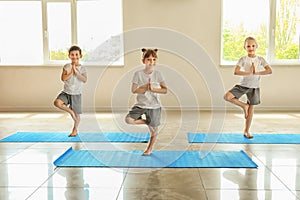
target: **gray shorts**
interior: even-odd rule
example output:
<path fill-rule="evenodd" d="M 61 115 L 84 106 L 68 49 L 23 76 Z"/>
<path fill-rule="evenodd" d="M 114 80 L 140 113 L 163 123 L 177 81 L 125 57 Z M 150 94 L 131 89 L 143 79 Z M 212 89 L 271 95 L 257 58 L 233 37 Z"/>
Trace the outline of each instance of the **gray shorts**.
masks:
<path fill-rule="evenodd" d="M 65 105 L 69 106 L 69 108 L 73 110 L 76 114 L 82 114 L 81 98 L 81 94 L 77 95 L 70 95 L 64 92 L 61 92 L 57 97 L 57 99 L 59 99 L 63 101 Z"/>
<path fill-rule="evenodd" d="M 249 88 L 242 86 L 238 85 L 236 85 L 228 92 L 232 93 L 238 100 L 242 95 L 246 94 L 247 96 L 247 103 L 250 105 L 256 105 L 260 104 L 260 88 Z"/>
<path fill-rule="evenodd" d="M 161 108 L 153 109 L 147 109 L 141 108 L 137 106 L 134 106 L 129 112 L 127 116 L 128 117 L 135 119 L 135 120 L 142 119 L 142 115 L 145 114 L 146 116 L 146 124 L 152 127 L 157 127 L 160 125 L 161 113 Z"/>

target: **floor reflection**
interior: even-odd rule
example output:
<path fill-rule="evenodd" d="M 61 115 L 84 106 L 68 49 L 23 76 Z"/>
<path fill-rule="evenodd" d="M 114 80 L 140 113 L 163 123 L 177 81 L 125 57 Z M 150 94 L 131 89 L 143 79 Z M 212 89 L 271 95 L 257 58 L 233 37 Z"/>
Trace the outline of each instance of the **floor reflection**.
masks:
<path fill-rule="evenodd" d="M 278 145 L 266 144 L 262 145 L 246 144 L 213 144 L 213 150 L 243 150 L 259 165 L 258 169 L 226 169 L 222 168 L 180 169 L 123 169 L 101 168 L 55 168 L 52 162 L 71 146 L 75 149 L 87 148 L 100 149 L 111 149 L 111 145 L 121 150 L 134 149 L 144 149 L 145 144 L 113 144 L 93 143 L 89 144 L 75 143 L 0 143 L 0 199 L 7 200 L 13 199 L 42 200 L 92 200 L 96 199 L 107 200 L 163 199 L 198 200 L 230 200 L 234 199 L 245 200 L 280 200 L 284 199 L 295 200 L 300 198 L 300 159 L 299 155 L 300 145 Z M 67 115 L 60 113 L 0 113 L 1 124 L 0 129 L 0 139 L 17 131 L 26 131 L 61 132 L 68 131 L 72 124 Z M 255 124 L 252 128 L 253 133 L 299 133 L 300 127 L 300 113 L 282 112 L 277 113 L 256 111 Z M 186 144 L 186 132 L 178 133 L 178 129 L 181 125 L 182 113 L 174 111 L 166 111 L 164 127 L 161 132 L 155 148 L 162 150 L 177 150 L 181 148 L 185 150 L 201 150 L 200 145 L 194 144 L 186 148 L 190 144 Z M 93 118 L 101 121 L 102 128 L 109 131 L 117 131 L 118 127 L 116 117 L 122 117 L 108 112 L 90 116 L 84 117 L 81 130 L 94 132 L 98 125 Z M 188 131 L 190 125 L 199 127 L 199 132 L 210 129 L 211 112 L 202 112 L 199 122 L 194 119 L 200 113 L 191 111 L 186 117 L 183 126 Z M 243 122 L 239 112 L 228 112 L 226 118 L 223 129 L 223 133 L 240 133 Z"/>
<path fill-rule="evenodd" d="M 60 174 L 66 178 L 66 190 L 64 194 L 65 195 L 65 199 L 70 200 L 89 200 L 89 184 L 84 182 L 83 171 L 83 169 L 81 168 L 71 168 L 73 169 L 65 170 L 63 174 L 59 173 Z"/>

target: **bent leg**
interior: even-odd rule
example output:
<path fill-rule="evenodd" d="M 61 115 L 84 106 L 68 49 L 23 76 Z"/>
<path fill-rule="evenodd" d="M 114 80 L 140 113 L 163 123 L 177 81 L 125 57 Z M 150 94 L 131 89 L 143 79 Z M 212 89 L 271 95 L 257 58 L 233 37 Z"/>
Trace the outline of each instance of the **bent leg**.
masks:
<path fill-rule="evenodd" d="M 249 104 L 242 102 L 234 96 L 231 92 L 227 92 L 224 96 L 224 99 L 229 102 L 234 104 L 242 108 L 244 112 L 244 114 L 245 120 L 247 118 L 248 114 Z"/>
<path fill-rule="evenodd" d="M 125 122 L 128 124 L 135 125 L 143 124 L 146 124 L 146 120 L 140 119 L 135 119 L 128 116 L 125 118 Z"/>
<path fill-rule="evenodd" d="M 71 116 L 73 120 L 76 120 L 76 117 L 74 111 L 71 109 L 66 105 L 65 105 L 63 101 L 59 99 L 55 99 L 54 104 L 56 107 L 64 111 L 68 112 Z"/>

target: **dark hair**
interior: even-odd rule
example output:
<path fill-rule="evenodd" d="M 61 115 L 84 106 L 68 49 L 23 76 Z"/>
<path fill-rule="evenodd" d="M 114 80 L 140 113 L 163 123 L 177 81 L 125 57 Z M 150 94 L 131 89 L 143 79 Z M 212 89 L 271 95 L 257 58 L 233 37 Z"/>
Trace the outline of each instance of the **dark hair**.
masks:
<path fill-rule="evenodd" d="M 142 60 L 144 60 L 149 57 L 152 56 L 156 58 L 158 58 L 157 53 L 158 49 L 147 49 L 143 48 L 142 50 L 143 54 L 142 56 Z"/>
<path fill-rule="evenodd" d="M 70 54 L 71 51 L 79 51 L 80 55 L 82 53 L 81 50 L 81 48 L 75 45 L 73 46 L 71 46 L 68 52 Z"/>

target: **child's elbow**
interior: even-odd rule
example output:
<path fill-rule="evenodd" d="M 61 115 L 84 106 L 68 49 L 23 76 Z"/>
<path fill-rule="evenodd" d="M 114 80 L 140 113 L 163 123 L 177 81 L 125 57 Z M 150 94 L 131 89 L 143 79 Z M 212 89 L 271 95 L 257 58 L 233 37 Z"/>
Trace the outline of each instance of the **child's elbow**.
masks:
<path fill-rule="evenodd" d="M 272 74 L 273 72 L 271 68 L 269 70 L 269 74 Z"/>
<path fill-rule="evenodd" d="M 163 94 L 167 94 L 168 93 L 168 89 L 166 87 L 163 92 Z"/>
<path fill-rule="evenodd" d="M 136 93 L 136 89 L 131 89 L 131 93 L 134 94 Z"/>

